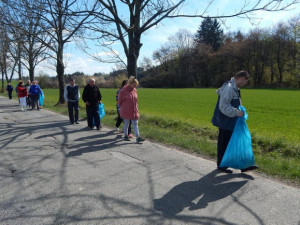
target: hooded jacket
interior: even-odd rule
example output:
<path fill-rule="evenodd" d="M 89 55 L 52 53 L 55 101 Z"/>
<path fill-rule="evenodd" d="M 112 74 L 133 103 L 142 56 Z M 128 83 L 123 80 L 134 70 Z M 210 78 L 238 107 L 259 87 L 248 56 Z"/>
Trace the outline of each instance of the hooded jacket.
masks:
<path fill-rule="evenodd" d="M 229 130 L 233 131 L 236 121 L 238 117 L 238 109 L 241 104 L 240 95 L 240 91 L 238 87 L 236 86 L 235 79 L 231 77 L 231 80 L 223 84 L 222 87 L 217 90 L 218 99 L 214 112 L 212 119 L 212 124 L 222 129 Z"/>

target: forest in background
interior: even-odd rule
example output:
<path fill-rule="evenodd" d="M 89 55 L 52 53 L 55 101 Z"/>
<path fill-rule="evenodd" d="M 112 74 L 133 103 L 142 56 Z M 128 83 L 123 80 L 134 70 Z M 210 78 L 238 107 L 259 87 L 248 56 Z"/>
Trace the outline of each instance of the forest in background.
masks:
<path fill-rule="evenodd" d="M 152 58 L 144 58 L 142 65 L 144 69 L 139 75 L 143 87 L 174 87 L 178 88 L 195 87 L 217 87 L 240 70 L 246 70 L 251 74 L 250 86 L 254 88 L 300 88 L 300 19 L 295 17 L 284 23 L 280 23 L 269 29 L 262 29 L 258 28 L 250 30 L 246 33 L 239 32 L 230 32 L 223 34 L 220 23 L 215 19 L 206 18 L 201 24 L 196 34 L 192 34 L 185 30 L 181 30 L 169 38 L 169 41 L 159 49 L 154 52 Z"/>

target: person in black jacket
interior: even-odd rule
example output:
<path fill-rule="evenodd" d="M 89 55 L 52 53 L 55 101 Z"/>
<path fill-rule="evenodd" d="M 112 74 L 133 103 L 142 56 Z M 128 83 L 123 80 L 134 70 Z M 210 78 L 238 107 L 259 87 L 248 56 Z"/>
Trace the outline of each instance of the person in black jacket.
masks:
<path fill-rule="evenodd" d="M 69 84 L 65 87 L 64 94 L 65 101 L 67 102 L 68 106 L 68 110 L 69 114 L 70 124 L 74 124 L 74 122 L 79 125 L 78 118 L 78 110 L 79 112 L 78 100 L 80 99 L 80 95 L 79 88 L 75 83 L 75 81 L 74 79 L 70 79 Z M 75 121 L 74 121 L 73 108 L 75 112 Z"/>
<path fill-rule="evenodd" d="M 6 89 L 8 93 L 9 99 L 12 99 L 13 85 L 12 87 L 11 83 L 8 83 L 7 87 L 6 88 Z"/>
<path fill-rule="evenodd" d="M 101 104 L 101 94 L 98 87 L 96 86 L 95 85 L 95 79 L 90 78 L 89 81 L 88 85 L 86 85 L 83 91 L 82 99 L 85 103 L 86 105 L 86 109 L 88 126 L 92 129 L 93 129 L 94 125 L 94 123 L 96 127 L 99 131 L 101 126 L 100 122 L 99 109 L 99 104 Z"/>

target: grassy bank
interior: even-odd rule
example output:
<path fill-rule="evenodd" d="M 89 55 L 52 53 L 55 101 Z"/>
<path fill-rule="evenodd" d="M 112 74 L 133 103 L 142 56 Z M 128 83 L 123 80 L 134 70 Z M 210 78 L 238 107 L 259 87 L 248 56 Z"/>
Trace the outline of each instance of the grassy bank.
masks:
<path fill-rule="evenodd" d="M 139 107 L 141 114 L 139 125 L 142 136 L 157 141 L 167 144 L 170 144 L 207 157 L 216 158 L 216 149 L 217 129 L 211 125 L 210 121 L 216 101 L 217 96 L 214 89 L 139 89 Z M 282 179 L 291 181 L 300 184 L 300 105 L 299 101 L 300 97 L 300 90 L 265 90 L 243 89 L 242 94 L 243 104 L 247 109 L 249 116 L 247 123 L 253 139 L 253 149 L 257 163 L 260 167 L 259 171 Z M 102 122 L 108 126 L 114 127 L 116 115 L 115 108 L 115 95 L 116 89 L 101 89 L 106 110 L 107 115 Z M 67 115 L 67 110 L 65 106 L 61 107 L 53 106 L 57 103 L 58 90 L 50 89 L 44 91 L 46 97 L 44 107 Z M 85 110 L 83 102 L 80 100 L 80 117 L 85 119 Z"/>

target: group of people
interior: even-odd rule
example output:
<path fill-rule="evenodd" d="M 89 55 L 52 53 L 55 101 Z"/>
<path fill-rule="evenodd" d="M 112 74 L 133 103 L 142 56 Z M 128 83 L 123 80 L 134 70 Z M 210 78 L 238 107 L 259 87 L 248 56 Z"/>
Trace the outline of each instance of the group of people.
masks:
<path fill-rule="evenodd" d="M 136 87 L 138 86 L 138 82 L 133 76 L 127 81 L 122 81 L 122 87 L 118 90 L 116 98 L 117 102 L 116 106 L 117 108 L 118 117 L 116 125 L 116 130 L 119 130 L 119 126 L 123 120 L 124 122 L 123 130 L 124 134 L 123 140 L 128 141 L 133 137 L 131 133 L 131 128 L 130 126 L 132 123 L 135 134 L 137 143 L 142 143 L 145 139 L 140 136 L 138 125 L 139 114 L 138 105 L 138 99 Z M 97 130 L 101 130 L 101 122 L 99 112 L 99 107 L 102 103 L 102 97 L 99 88 L 95 84 L 95 79 L 91 78 L 88 82 L 83 91 L 82 98 L 86 106 L 86 111 L 88 127 L 92 130 L 95 126 Z M 78 118 L 80 93 L 79 88 L 75 83 L 75 79 L 70 79 L 69 84 L 65 88 L 64 93 L 64 97 L 67 103 L 68 107 L 69 116 L 70 124 L 78 124 Z"/>
<path fill-rule="evenodd" d="M 217 145 L 217 169 L 226 173 L 232 173 L 232 171 L 226 167 L 220 167 L 224 155 L 234 129 L 237 119 L 244 116 L 244 112 L 239 109 L 241 105 L 241 98 L 240 89 L 246 85 L 249 79 L 249 74 L 245 71 L 240 71 L 233 77 L 222 85 L 217 91 L 218 99 L 211 122 L 214 126 L 218 127 L 219 131 Z M 132 75 L 129 79 L 122 82 L 122 87 L 117 91 L 116 98 L 116 105 L 118 117 L 116 124 L 116 130 L 119 130 L 120 123 L 124 122 L 123 130 L 124 134 L 123 140 L 128 141 L 132 138 L 131 129 L 131 123 L 135 133 L 137 143 L 143 142 L 145 140 L 140 135 L 138 125 L 139 116 L 138 103 L 138 97 L 136 88 L 139 83 Z M 95 84 L 95 79 L 90 78 L 88 83 L 84 88 L 82 98 L 86 106 L 87 122 L 90 129 L 96 128 L 98 130 L 102 129 L 99 112 L 99 107 L 102 97 L 99 89 Z M 26 110 L 26 105 L 30 104 L 33 110 L 37 104 L 37 110 L 39 110 L 39 95 L 43 93 L 36 81 L 33 81 L 31 85 L 29 80 L 25 86 L 22 81 L 20 81 L 17 87 L 17 91 L 22 111 Z M 70 122 L 72 124 L 78 124 L 78 117 L 80 93 L 79 88 L 75 83 L 75 79 L 71 79 L 65 88 L 64 93 L 64 97 L 67 102 Z M 9 84 L 6 89 L 11 100 L 13 87 Z M 255 165 L 241 169 L 242 172 L 259 168 Z"/>
<path fill-rule="evenodd" d="M 21 107 L 21 111 L 26 111 L 28 106 L 32 110 L 36 109 L 35 108 L 40 111 L 40 107 L 39 100 L 40 96 L 44 96 L 42 90 L 38 84 L 38 81 L 32 81 L 28 80 L 26 84 L 24 86 L 24 82 L 20 79 L 16 87 L 16 93 L 18 97 L 20 106 Z M 8 84 L 6 88 L 6 89 L 8 93 L 9 99 L 12 99 L 12 93 L 14 89 L 10 82 Z"/>

